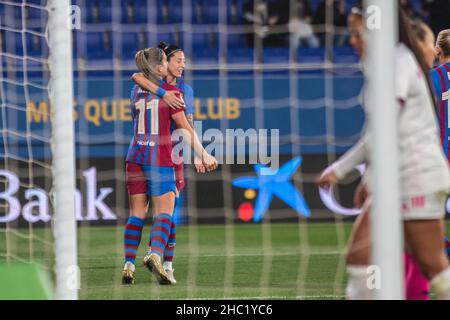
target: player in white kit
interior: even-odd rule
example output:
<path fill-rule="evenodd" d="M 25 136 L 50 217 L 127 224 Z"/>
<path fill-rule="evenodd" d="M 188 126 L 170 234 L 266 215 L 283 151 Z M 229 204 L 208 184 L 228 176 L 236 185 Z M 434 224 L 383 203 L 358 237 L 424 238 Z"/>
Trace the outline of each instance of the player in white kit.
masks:
<path fill-rule="evenodd" d="M 439 139 L 434 100 L 428 77 L 428 70 L 416 45 L 415 40 L 411 38 L 410 23 L 402 13 L 399 20 L 400 41 L 396 49 L 395 63 L 396 67 L 395 74 L 396 92 L 398 116 L 400 191 L 405 234 L 405 242 L 416 258 L 424 274 L 431 282 L 431 290 L 436 293 L 438 299 L 450 299 L 450 269 L 445 255 L 443 242 L 444 230 L 443 220 L 446 197 L 450 190 L 450 173 Z M 364 204 L 364 211 L 355 223 L 349 243 L 347 262 L 349 277 L 347 288 L 347 296 L 351 299 L 373 299 L 373 293 L 367 286 L 367 268 L 370 263 L 370 237 L 369 218 L 370 196 Z M 370 148 L 370 137 L 366 129 L 361 140 L 338 161 L 329 167 L 318 180 L 320 187 L 336 183 L 362 162 L 368 162 L 368 148 Z M 364 103 L 368 119 L 371 112 L 371 93 L 365 90 L 364 95 Z M 365 175 L 365 180 L 370 179 L 370 172 Z"/>

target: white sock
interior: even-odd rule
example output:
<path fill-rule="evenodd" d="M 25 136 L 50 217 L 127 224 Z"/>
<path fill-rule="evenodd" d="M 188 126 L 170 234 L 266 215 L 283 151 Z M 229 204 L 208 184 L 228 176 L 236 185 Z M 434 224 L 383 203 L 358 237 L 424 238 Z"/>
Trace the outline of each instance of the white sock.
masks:
<path fill-rule="evenodd" d="M 132 262 L 128 261 L 127 261 L 124 266 L 124 270 L 132 270 L 130 271 L 135 272 L 135 266 Z"/>
<path fill-rule="evenodd" d="M 347 268 L 348 278 L 347 286 L 346 291 L 346 296 L 347 300 L 373 300 L 373 290 L 370 290 L 367 283 L 368 277 L 369 275 L 367 271 L 368 266 L 349 265 Z"/>
<path fill-rule="evenodd" d="M 431 291 L 435 293 L 438 300 L 450 300 L 450 267 L 447 267 L 446 269 L 434 277 L 431 281 Z"/>
<path fill-rule="evenodd" d="M 172 261 L 164 261 L 163 266 L 165 270 L 172 270 Z"/>

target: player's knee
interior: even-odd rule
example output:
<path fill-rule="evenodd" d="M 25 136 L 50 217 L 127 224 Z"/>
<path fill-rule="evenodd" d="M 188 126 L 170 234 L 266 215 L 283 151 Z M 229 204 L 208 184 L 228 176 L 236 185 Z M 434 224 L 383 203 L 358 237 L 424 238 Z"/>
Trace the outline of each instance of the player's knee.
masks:
<path fill-rule="evenodd" d="M 348 250 L 345 256 L 346 264 L 349 265 L 356 265 L 358 260 L 358 259 L 357 255 L 349 251 Z"/>
<path fill-rule="evenodd" d="M 369 265 L 370 261 L 369 252 L 368 250 L 364 250 L 364 248 L 357 249 L 353 248 L 349 248 L 347 252 L 345 257 L 347 265 Z"/>
<path fill-rule="evenodd" d="M 445 265 L 440 262 L 440 259 L 428 256 L 426 257 L 420 257 L 417 259 L 421 270 L 425 277 L 429 280 L 430 280 L 435 276 L 445 269 Z"/>

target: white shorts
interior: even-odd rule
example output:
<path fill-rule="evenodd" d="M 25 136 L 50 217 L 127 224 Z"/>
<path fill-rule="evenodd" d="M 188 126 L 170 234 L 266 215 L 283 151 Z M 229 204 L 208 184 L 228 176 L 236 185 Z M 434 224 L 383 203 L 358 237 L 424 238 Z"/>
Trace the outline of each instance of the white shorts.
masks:
<path fill-rule="evenodd" d="M 448 196 L 448 191 L 439 191 L 428 195 L 402 198 L 402 214 L 403 220 L 434 220 L 441 219 L 445 216 L 446 210 L 446 204 Z"/>

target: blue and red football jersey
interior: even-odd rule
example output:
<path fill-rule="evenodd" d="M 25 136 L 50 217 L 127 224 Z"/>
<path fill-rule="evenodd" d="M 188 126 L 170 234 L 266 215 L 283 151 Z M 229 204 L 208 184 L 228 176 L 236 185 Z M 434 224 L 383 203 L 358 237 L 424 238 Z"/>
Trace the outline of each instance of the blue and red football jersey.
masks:
<path fill-rule="evenodd" d="M 176 86 L 183 94 L 184 99 L 186 107 L 185 113 L 188 115 L 190 114 L 194 114 L 194 93 L 192 88 L 187 84 L 186 84 L 182 78 L 177 78 L 177 81 Z"/>
<path fill-rule="evenodd" d="M 450 88 L 450 63 L 447 63 L 436 68 L 431 71 L 431 75 L 433 83 L 438 106 L 438 118 L 439 122 L 440 136 L 443 148 L 448 160 L 449 158 L 449 132 L 450 134 L 448 119 L 449 108 Z"/>
<path fill-rule="evenodd" d="M 172 149 L 171 132 L 172 116 L 179 112 L 184 112 L 185 108 L 174 109 L 170 108 L 165 102 L 149 92 L 142 89 L 137 85 L 134 85 L 130 96 L 133 122 L 133 138 L 131 139 L 126 158 L 127 162 L 145 165 L 164 166 L 173 167 L 173 162 L 171 157 Z M 163 89 L 179 91 L 177 88 L 161 81 L 160 85 Z"/>
<path fill-rule="evenodd" d="M 194 95 L 193 90 L 189 85 L 185 83 L 183 79 L 177 78 L 177 82 L 176 82 L 175 86 L 181 93 L 182 98 L 185 103 L 185 114 L 187 115 L 194 114 Z M 173 131 L 176 129 L 176 126 L 173 122 L 171 130 Z"/>
<path fill-rule="evenodd" d="M 185 104 L 186 109 L 185 110 L 186 115 L 194 114 L 194 96 L 193 89 L 187 84 L 186 84 L 182 78 L 177 78 L 176 86 L 181 92 L 183 96 Z M 179 191 L 183 189 L 185 185 L 184 174 L 184 163 L 181 163 L 175 166 L 176 186 Z M 172 130 L 177 129 L 173 123 Z M 183 156 L 181 152 L 179 156 Z"/>

